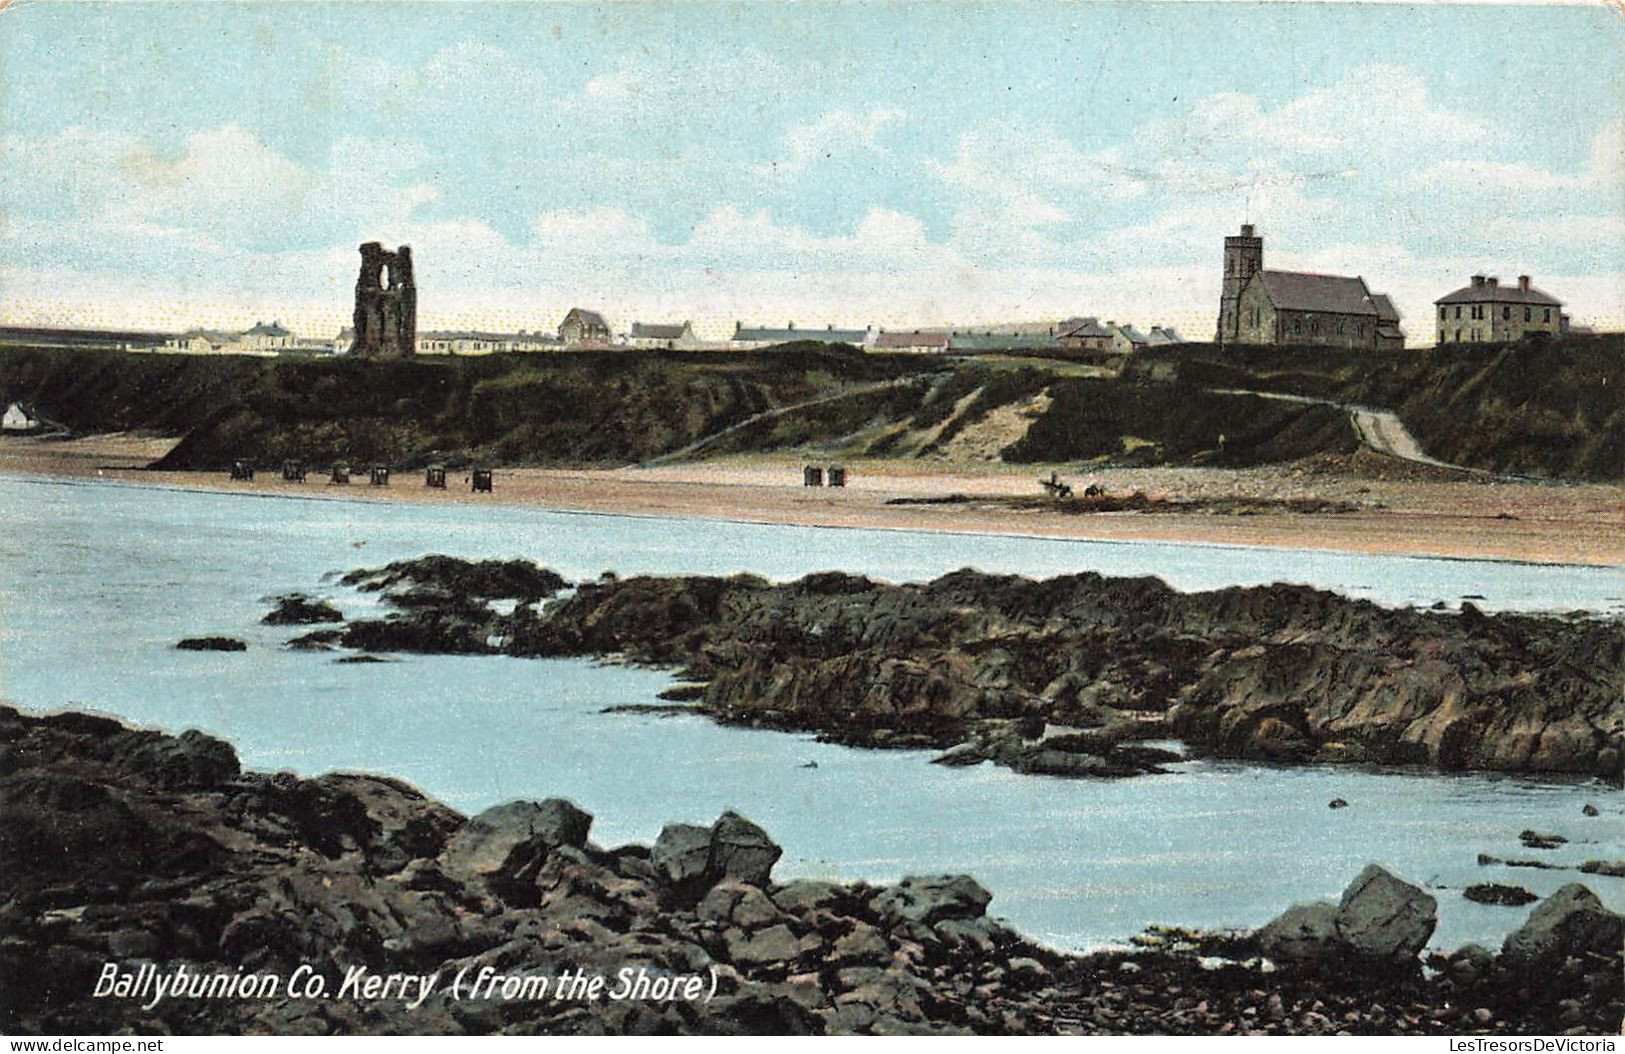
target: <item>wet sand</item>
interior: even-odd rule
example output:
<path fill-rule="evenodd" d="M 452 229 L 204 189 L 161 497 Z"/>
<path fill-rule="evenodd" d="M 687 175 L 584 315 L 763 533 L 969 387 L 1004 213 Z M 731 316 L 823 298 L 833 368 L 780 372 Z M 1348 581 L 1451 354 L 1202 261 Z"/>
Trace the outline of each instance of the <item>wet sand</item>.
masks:
<path fill-rule="evenodd" d="M 65 441 L 0 436 L 0 472 L 117 481 L 123 483 L 344 500 L 386 500 L 518 505 L 606 513 L 838 527 L 948 531 L 1129 541 L 1148 540 L 1619 566 L 1625 563 L 1625 490 L 1616 485 L 1431 479 L 1398 463 L 1391 471 L 1342 472 L 1290 465 L 1238 470 L 1191 468 L 1113 469 L 1083 473 L 1074 466 L 1020 466 L 909 461 L 849 462 L 846 488 L 803 488 L 798 458 L 758 456 L 650 468 L 584 469 L 496 469 L 493 494 L 470 494 L 466 473 L 450 472 L 446 491 L 426 488 L 418 472 L 398 472 L 389 487 L 371 487 L 359 473 L 348 487 L 333 486 L 314 471 L 306 483 L 284 483 L 274 469 L 249 482 L 233 482 L 223 473 L 147 471 L 144 466 L 167 451 L 174 439 L 119 435 Z M 1266 501 L 1320 499 L 1354 504 L 1353 512 L 1254 511 L 1244 514 L 1204 511 L 1065 514 L 1041 507 L 1015 510 L 998 503 L 1006 497 L 1035 497 L 1052 468 L 1078 489 L 1095 482 L 1111 493 L 1188 500 L 1248 498 Z M 957 496 L 970 500 L 940 505 L 887 505 L 888 499 Z"/>

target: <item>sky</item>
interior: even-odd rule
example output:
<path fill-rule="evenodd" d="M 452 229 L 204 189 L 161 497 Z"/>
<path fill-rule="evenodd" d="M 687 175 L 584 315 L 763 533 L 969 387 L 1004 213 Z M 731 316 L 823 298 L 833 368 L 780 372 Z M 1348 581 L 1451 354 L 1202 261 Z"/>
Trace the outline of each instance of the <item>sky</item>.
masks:
<path fill-rule="evenodd" d="M 1413 343 L 1431 339 L 1431 302 L 1477 274 L 1530 275 L 1580 323 L 1625 329 L 1625 19 L 1604 4 L 1541 6 L 1142 2 L 836 3 L 79 3 L 20 0 L 0 10 L 0 321 L 180 329 L 278 319 L 307 335 L 330 336 L 349 320 L 361 241 L 413 246 L 421 328 L 552 329 L 573 305 L 603 310 L 613 325 L 693 319 L 703 334 L 726 335 L 736 323 L 811 326 L 974 325 L 1092 315 L 1212 337 L 1225 236 L 1245 221 L 1259 226 L 1268 267 L 1359 275 L 1397 300 Z"/>

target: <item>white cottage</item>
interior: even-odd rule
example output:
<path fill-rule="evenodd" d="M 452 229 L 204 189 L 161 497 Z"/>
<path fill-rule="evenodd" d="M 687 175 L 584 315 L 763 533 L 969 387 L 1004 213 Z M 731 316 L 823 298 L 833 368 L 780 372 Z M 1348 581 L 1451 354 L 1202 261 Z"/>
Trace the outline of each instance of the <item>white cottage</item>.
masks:
<path fill-rule="evenodd" d="M 0 415 L 0 431 L 11 432 L 22 432 L 33 431 L 39 427 L 39 422 L 21 403 L 13 402 L 8 406 L 3 415 Z"/>

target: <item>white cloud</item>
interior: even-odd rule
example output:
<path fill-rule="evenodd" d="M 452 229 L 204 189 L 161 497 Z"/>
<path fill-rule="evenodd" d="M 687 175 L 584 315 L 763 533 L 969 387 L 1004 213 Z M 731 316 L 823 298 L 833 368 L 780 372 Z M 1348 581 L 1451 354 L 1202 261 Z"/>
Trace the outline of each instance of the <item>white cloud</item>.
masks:
<path fill-rule="evenodd" d="M 842 109 L 828 112 L 808 123 L 792 127 L 784 134 L 785 157 L 754 167 L 758 174 L 784 176 L 797 174 L 816 162 L 865 154 L 884 156 L 887 152 L 879 138 L 886 129 L 907 119 L 906 112 L 891 107 L 875 106 L 862 114 Z"/>

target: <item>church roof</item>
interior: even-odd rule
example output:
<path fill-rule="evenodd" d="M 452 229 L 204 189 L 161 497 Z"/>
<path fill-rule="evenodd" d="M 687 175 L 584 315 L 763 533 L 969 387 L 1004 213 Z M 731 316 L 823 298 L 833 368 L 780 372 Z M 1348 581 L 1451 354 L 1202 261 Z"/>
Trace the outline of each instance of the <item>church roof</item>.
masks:
<path fill-rule="evenodd" d="M 1378 307 L 1361 277 L 1339 276 L 1263 269 L 1258 275 L 1272 304 L 1279 309 L 1353 315 L 1378 315 Z"/>

